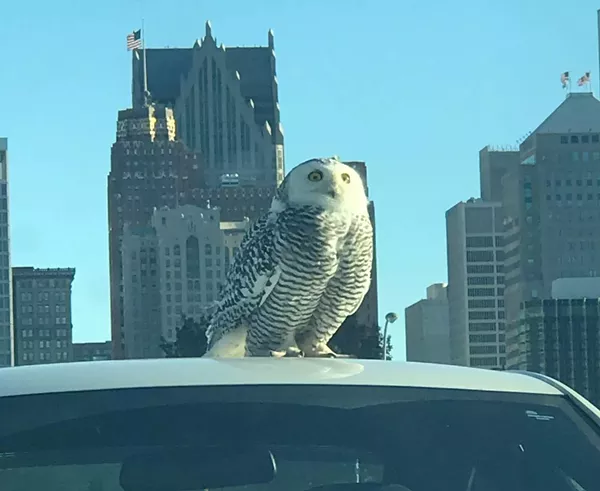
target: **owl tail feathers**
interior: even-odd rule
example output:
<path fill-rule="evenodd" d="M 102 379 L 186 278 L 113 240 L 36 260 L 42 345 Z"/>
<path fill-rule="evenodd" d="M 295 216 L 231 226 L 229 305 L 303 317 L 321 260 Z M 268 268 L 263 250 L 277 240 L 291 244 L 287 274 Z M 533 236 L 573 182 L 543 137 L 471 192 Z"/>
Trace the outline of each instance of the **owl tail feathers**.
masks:
<path fill-rule="evenodd" d="M 245 355 L 245 351 L 247 332 L 247 328 L 245 325 L 241 325 L 232 330 L 225 332 L 216 343 L 202 356 L 209 358 L 243 358 Z"/>

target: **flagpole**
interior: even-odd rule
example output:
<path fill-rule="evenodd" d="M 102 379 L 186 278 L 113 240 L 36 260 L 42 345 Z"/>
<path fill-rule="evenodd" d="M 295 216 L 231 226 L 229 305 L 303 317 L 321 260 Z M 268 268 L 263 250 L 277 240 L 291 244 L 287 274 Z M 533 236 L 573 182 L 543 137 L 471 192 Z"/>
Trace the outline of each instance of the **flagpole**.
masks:
<path fill-rule="evenodd" d="M 600 9 L 598 9 L 597 14 L 597 39 L 599 51 L 599 66 L 600 64 Z M 599 74 L 599 82 L 600 80 L 600 76 Z M 600 97 L 600 93 L 599 91 L 599 95 Z M 600 74 L 600 71 L 598 73 Z"/>
<path fill-rule="evenodd" d="M 142 45 L 143 67 L 143 79 L 144 99 L 144 103 L 148 105 L 148 92 L 147 69 L 146 53 L 145 40 L 145 27 L 144 18 L 142 18 Z"/>

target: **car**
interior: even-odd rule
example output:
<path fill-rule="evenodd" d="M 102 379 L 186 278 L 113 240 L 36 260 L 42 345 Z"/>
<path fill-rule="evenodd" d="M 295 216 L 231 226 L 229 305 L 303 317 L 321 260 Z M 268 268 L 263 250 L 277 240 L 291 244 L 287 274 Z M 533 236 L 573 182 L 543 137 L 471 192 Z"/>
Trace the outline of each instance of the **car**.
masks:
<path fill-rule="evenodd" d="M 519 490 L 536 491 L 600 491 L 600 411 L 562 383 L 538 374 L 419 363 L 372 360 L 297 358 L 253 358 L 231 359 L 178 358 L 171 359 L 100 361 L 16 367 L 0 369 L 0 490 L 7 491 L 189 491 L 202 489 L 320 491 L 370 490 L 457 491 Z"/>

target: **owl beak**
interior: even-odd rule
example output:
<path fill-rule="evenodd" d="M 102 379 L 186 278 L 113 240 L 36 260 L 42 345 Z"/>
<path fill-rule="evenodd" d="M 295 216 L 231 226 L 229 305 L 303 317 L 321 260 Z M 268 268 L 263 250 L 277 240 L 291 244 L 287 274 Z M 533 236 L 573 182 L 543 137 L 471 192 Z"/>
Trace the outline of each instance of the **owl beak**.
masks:
<path fill-rule="evenodd" d="M 337 185 L 333 184 L 330 184 L 327 189 L 326 194 L 332 198 L 336 198 L 339 194 L 339 189 Z"/>

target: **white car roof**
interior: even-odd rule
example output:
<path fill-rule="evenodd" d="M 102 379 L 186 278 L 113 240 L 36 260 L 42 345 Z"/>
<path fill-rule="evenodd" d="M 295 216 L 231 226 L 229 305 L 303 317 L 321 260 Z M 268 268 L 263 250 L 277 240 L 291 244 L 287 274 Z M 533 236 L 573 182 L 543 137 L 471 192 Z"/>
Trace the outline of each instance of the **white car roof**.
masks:
<path fill-rule="evenodd" d="M 200 386 L 309 384 L 328 385 L 416 387 L 423 388 L 441 388 L 556 395 L 563 393 L 551 384 L 523 373 L 516 373 L 443 365 L 394 361 L 298 358 L 253 358 L 231 359 L 181 358 L 177 359 L 156 359 L 84 362 L 26 366 L 0 369 L 0 397 L 20 395 L 131 388 Z"/>

